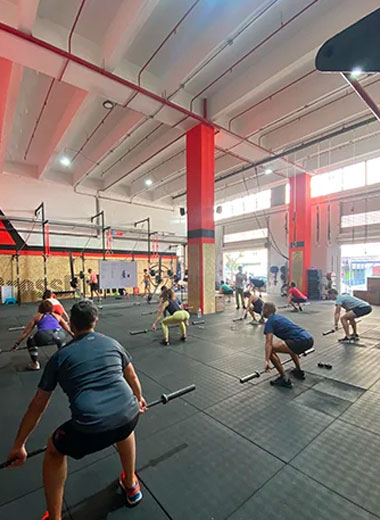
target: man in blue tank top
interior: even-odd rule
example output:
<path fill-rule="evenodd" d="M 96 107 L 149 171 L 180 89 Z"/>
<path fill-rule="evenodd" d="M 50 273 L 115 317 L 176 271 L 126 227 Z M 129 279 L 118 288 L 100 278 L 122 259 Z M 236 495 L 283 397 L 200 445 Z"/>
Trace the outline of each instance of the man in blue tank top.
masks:
<path fill-rule="evenodd" d="M 264 335 L 266 336 L 265 345 L 265 369 L 267 372 L 271 369 L 270 362 L 272 362 L 280 375 L 276 380 L 269 381 L 273 385 L 291 388 L 292 384 L 281 363 L 278 353 L 284 353 L 289 354 L 294 362 L 296 368 L 292 370 L 293 376 L 301 380 L 305 379 L 305 374 L 300 365 L 299 356 L 307 350 L 313 347 L 314 341 L 310 333 L 287 318 L 276 314 L 276 308 L 273 303 L 265 302 L 263 309 L 263 315 L 267 320 L 264 330 Z"/>
<path fill-rule="evenodd" d="M 17 459 L 11 464 L 17 466 L 22 465 L 27 458 L 26 443 L 48 405 L 53 391 L 59 383 L 69 400 L 72 418 L 57 428 L 49 439 L 44 461 L 44 485 L 48 511 L 43 519 L 53 518 L 61 520 L 63 491 L 67 473 L 66 456 L 78 459 L 116 444 L 123 468 L 119 483 L 125 493 L 127 502 L 131 505 L 136 505 L 142 498 L 139 482 L 135 474 L 135 446 L 134 431 L 140 413 L 146 410 L 146 402 L 142 396 L 141 385 L 132 365 L 130 356 L 116 340 L 95 332 L 94 327 L 98 320 L 96 307 L 90 300 L 83 300 L 72 306 L 70 322 L 74 337 L 72 341 L 53 355 L 46 366 L 37 391 L 22 421 L 14 444 L 7 459 Z"/>

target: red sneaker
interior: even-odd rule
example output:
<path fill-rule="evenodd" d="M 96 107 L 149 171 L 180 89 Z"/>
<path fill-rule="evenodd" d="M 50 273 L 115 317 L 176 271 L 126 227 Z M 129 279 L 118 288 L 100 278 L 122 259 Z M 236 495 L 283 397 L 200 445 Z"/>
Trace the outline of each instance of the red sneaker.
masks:
<path fill-rule="evenodd" d="M 119 484 L 123 491 L 124 491 L 127 502 L 130 506 L 134 506 L 138 504 L 142 499 L 142 494 L 139 481 L 136 475 L 135 476 L 136 482 L 135 486 L 129 488 L 125 486 L 124 482 L 125 478 L 125 474 L 123 471 L 120 476 L 119 483 Z"/>
<path fill-rule="evenodd" d="M 50 516 L 49 518 L 49 514 L 50 513 L 46 512 L 41 519 L 42 520 L 49 520 Z"/>

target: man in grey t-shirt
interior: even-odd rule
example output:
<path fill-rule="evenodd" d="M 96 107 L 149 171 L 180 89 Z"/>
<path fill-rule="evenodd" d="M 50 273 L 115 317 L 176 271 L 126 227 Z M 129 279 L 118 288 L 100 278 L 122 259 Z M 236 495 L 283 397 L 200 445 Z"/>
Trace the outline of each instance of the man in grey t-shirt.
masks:
<path fill-rule="evenodd" d="M 93 331 L 99 315 L 96 307 L 90 300 L 83 300 L 72 307 L 70 321 L 74 336 L 74 340 L 52 356 L 46 366 L 37 391 L 22 421 L 13 447 L 8 456 L 8 460 L 13 460 L 12 466 L 21 466 L 27 457 L 25 445 L 48 405 L 53 391 L 59 383 L 69 400 L 72 418 L 55 430 L 49 439 L 45 456 L 43 477 L 48 511 L 43 519 L 53 518 L 61 520 L 63 491 L 67 473 L 66 456 L 78 459 L 116 443 L 123 468 L 119 483 L 125 492 L 127 501 L 132 505 L 137 504 L 142 498 L 139 482 L 135 474 L 135 446 L 134 431 L 139 415 L 146 410 L 146 402 L 142 396 L 140 383 L 132 365 L 130 357 L 117 341 Z"/>
<path fill-rule="evenodd" d="M 244 286 L 247 279 L 247 275 L 243 273 L 243 269 L 242 266 L 238 266 L 238 271 L 235 275 L 235 288 L 236 308 L 239 309 L 240 307 L 240 301 L 242 306 L 245 310 L 244 297 Z"/>
<path fill-rule="evenodd" d="M 339 294 L 336 289 L 332 288 L 328 292 L 330 299 L 335 300 L 334 325 L 335 330 L 338 330 L 339 318 L 345 333 L 344 337 L 338 340 L 339 342 L 357 341 L 359 340 L 359 336 L 357 332 L 357 328 L 356 319 L 367 315 L 372 312 L 372 307 L 368 302 L 347 294 Z M 342 308 L 347 312 L 340 318 L 341 311 Z M 349 326 L 351 325 L 353 332 L 350 336 Z"/>

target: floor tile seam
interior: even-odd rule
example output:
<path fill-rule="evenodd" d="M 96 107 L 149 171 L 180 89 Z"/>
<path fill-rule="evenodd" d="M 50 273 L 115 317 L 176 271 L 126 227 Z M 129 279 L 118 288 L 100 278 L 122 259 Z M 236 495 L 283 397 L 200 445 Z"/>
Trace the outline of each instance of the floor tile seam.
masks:
<path fill-rule="evenodd" d="M 345 419 L 340 416 L 339 419 L 339 421 L 359 429 L 365 432 L 375 436 L 378 437 L 380 437 L 380 432 L 378 433 L 375 432 L 370 430 L 369 429 L 362 426 L 349 421 L 348 419 Z"/>
<path fill-rule="evenodd" d="M 168 519 L 169 520 L 176 520 L 171 516 L 167 510 L 155 495 L 149 487 L 146 482 L 145 479 L 138 475 L 139 480 L 140 480 L 158 506 Z"/>
<path fill-rule="evenodd" d="M 344 413 L 349 410 L 354 403 L 351 403 L 348 407 L 348 408 L 343 411 L 337 416 L 319 432 L 295 455 L 290 459 L 288 463 L 291 465 L 292 461 L 304 451 L 321 435 L 329 428 L 337 422 L 343 414 Z M 330 414 L 329 417 L 331 417 Z"/>
<path fill-rule="evenodd" d="M 326 489 L 336 495 L 349 502 L 365 512 L 370 514 L 374 519 L 380 518 L 380 516 L 367 509 L 350 498 L 344 495 L 338 491 L 325 484 L 324 482 L 320 481 L 315 477 L 307 473 L 298 467 L 294 466 L 291 461 L 286 465 L 297 471 L 308 478 L 312 480 Z"/>
<path fill-rule="evenodd" d="M 186 359 L 190 359 L 198 362 L 199 363 L 209 367 L 210 365 L 207 364 L 207 362 L 200 360 L 197 358 L 195 358 L 183 352 L 177 352 L 174 347 L 170 346 L 171 349 L 178 354 L 186 358 Z M 222 359 L 229 356 L 234 355 L 232 354 L 226 354 L 222 356 L 218 359 Z M 212 361 L 216 361 L 218 360 L 214 360 Z M 194 337 L 193 335 L 192 337 Z M 199 339 L 198 337 L 197 339 Z"/>
<path fill-rule="evenodd" d="M 202 413 L 222 426 L 250 443 L 260 450 L 268 454 L 286 466 L 287 462 L 277 455 L 271 452 L 267 449 L 258 444 L 253 440 L 249 438 L 242 433 L 236 430 L 231 426 L 224 423 L 219 419 L 215 417 L 210 414 L 205 410 L 200 410 Z"/>
<path fill-rule="evenodd" d="M 230 518 L 238 511 L 251 499 L 263 488 L 282 471 L 287 464 L 285 462 L 285 466 L 280 467 L 275 473 L 264 482 L 248 497 L 231 512 L 228 516 L 224 518 L 224 520 L 228 520 Z"/>
<path fill-rule="evenodd" d="M 1 508 L 25 497 L 37 491 L 45 489 L 43 487 L 43 485 L 41 485 L 25 493 L 0 504 L 0 510 L 1 512 Z"/>
<path fill-rule="evenodd" d="M 73 518 L 72 516 L 67 502 L 65 496 L 63 496 L 63 502 L 66 509 L 66 511 L 70 520 L 74 519 Z"/>

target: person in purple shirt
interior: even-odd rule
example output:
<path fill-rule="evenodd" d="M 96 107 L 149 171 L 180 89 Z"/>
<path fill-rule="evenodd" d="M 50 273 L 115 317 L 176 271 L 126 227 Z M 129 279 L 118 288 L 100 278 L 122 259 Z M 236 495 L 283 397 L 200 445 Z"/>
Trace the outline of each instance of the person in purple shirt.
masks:
<path fill-rule="evenodd" d="M 27 346 L 31 359 L 31 363 L 27 368 L 31 370 L 40 370 L 40 365 L 38 358 L 38 348 L 39 346 L 56 344 L 59 349 L 64 343 L 66 332 L 73 337 L 73 333 L 65 320 L 58 314 L 53 312 L 53 305 L 51 301 L 47 300 L 43 300 L 39 305 L 37 314 L 32 318 L 14 345 L 13 350 L 17 350 L 21 342 L 27 337 Z M 34 335 L 30 335 L 36 326 L 37 331 Z"/>

